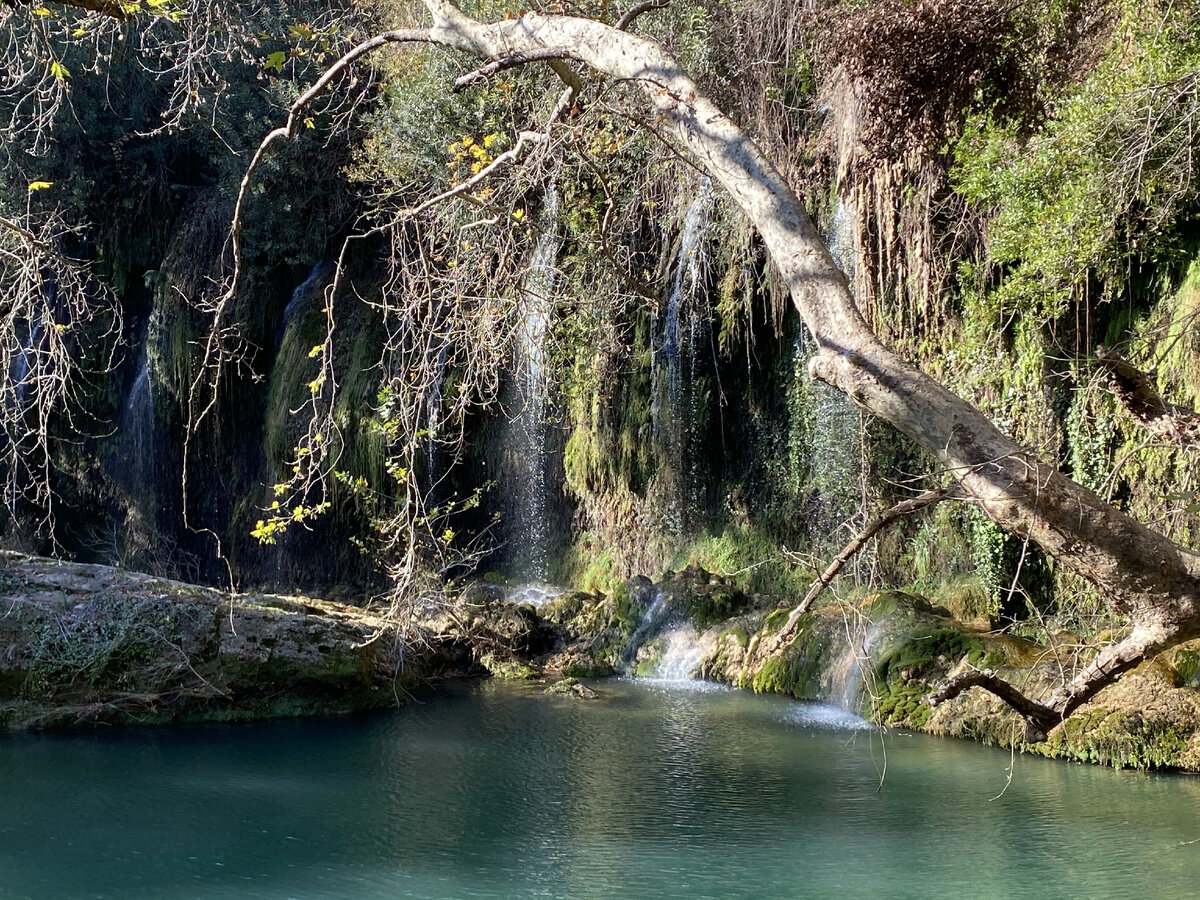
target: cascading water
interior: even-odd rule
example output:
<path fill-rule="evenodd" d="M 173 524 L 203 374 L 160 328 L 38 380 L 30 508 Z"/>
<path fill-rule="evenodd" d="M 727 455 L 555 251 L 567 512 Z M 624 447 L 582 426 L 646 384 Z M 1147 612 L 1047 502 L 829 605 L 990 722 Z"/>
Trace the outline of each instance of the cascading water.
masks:
<path fill-rule="evenodd" d="M 39 375 L 38 359 L 44 334 L 43 319 L 29 323 L 26 336 L 13 360 L 10 374 L 12 389 L 11 400 L 15 419 L 24 416 L 29 406 L 31 390 Z M 5 455 L 9 458 L 7 477 L 7 504 L 10 515 L 16 516 L 24 481 L 28 473 L 24 469 L 21 458 L 21 438 L 13 434 Z"/>
<path fill-rule="evenodd" d="M 39 318 L 29 326 L 28 334 L 13 364 L 12 380 L 16 402 L 19 409 L 23 409 L 27 403 L 31 388 L 37 377 L 37 358 L 40 351 L 44 329 L 44 322 Z"/>
<path fill-rule="evenodd" d="M 651 418 L 654 439 L 666 464 L 663 473 L 667 480 L 665 503 L 666 529 L 673 534 L 682 534 L 698 513 L 702 488 L 698 423 L 703 417 L 705 398 L 699 384 L 700 351 L 707 324 L 702 302 L 708 273 L 708 227 L 712 215 L 713 195 L 711 182 L 706 176 L 700 182 L 686 209 L 662 328 L 653 355 Z"/>
<path fill-rule="evenodd" d="M 843 526 L 854 519 L 861 507 L 863 476 L 863 452 L 860 412 L 844 394 L 821 382 L 810 382 L 811 424 L 809 431 L 808 461 L 814 489 L 809 519 L 814 547 L 842 546 L 850 535 L 838 533 Z M 853 284 L 855 268 L 855 215 L 839 197 L 829 224 L 827 243 L 833 260 Z M 798 373 L 806 373 L 808 360 L 817 349 L 802 329 L 797 338 L 795 359 Z"/>
<path fill-rule="evenodd" d="M 427 417 L 426 426 L 428 434 L 426 452 L 426 481 L 433 486 L 438 480 L 437 457 L 442 419 L 443 385 L 447 368 L 448 352 L 448 345 L 443 341 L 436 355 L 433 377 L 428 393 L 426 404 Z"/>
<path fill-rule="evenodd" d="M 829 702 L 835 703 L 857 715 L 860 710 L 864 693 L 864 664 L 869 661 L 872 648 L 883 631 L 880 625 L 873 623 L 864 629 L 860 627 L 855 630 L 844 653 L 830 668 L 827 675 L 824 693 Z"/>
<path fill-rule="evenodd" d="M 517 409 L 507 440 L 511 463 L 507 490 L 510 497 L 510 521 L 508 531 L 511 563 L 515 574 L 530 581 L 544 582 L 549 576 L 554 530 L 550 519 L 551 455 L 549 448 L 550 432 L 550 375 L 547 350 L 559 241 L 557 230 L 558 194 L 552 184 L 547 190 L 540 219 L 541 233 L 535 245 L 521 290 L 522 314 L 516 333 L 515 385 Z"/>
<path fill-rule="evenodd" d="M 139 358 L 137 372 L 124 406 L 119 426 L 126 463 L 121 470 L 121 475 L 130 494 L 143 506 L 152 506 L 153 482 L 153 461 L 156 454 L 153 386 L 150 368 L 148 348 L 144 343 Z"/>
<path fill-rule="evenodd" d="M 293 291 L 284 309 L 276 336 L 276 343 L 281 343 L 284 332 L 292 320 L 309 312 L 309 307 L 315 305 L 315 300 L 324 300 L 324 290 L 333 276 L 335 265 L 332 260 L 318 260 L 311 268 L 308 275 Z"/>
<path fill-rule="evenodd" d="M 636 671 L 638 651 L 661 630 L 671 613 L 670 605 L 673 598 L 669 592 L 655 588 L 652 599 L 627 642 L 620 661 L 620 668 L 627 673 Z"/>
<path fill-rule="evenodd" d="M 637 626 L 627 642 L 620 664 L 621 671 L 661 683 L 702 685 L 708 683 L 698 680 L 699 671 L 704 660 L 715 648 L 715 634 L 701 633 L 685 617 L 671 590 L 655 587 L 650 601 Z"/>
<path fill-rule="evenodd" d="M 714 650 L 716 640 L 714 635 L 710 633 L 700 634 L 692 624 L 688 623 L 669 630 L 663 636 L 663 650 L 653 678 L 669 682 L 689 682 L 695 680 L 704 660 Z"/>

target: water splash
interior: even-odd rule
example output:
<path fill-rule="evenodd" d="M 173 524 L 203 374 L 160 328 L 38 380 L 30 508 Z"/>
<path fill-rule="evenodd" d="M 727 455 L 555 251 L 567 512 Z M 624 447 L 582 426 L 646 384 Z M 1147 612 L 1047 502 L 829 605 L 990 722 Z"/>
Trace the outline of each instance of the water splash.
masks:
<path fill-rule="evenodd" d="M 873 623 L 865 629 L 856 628 L 844 652 L 830 668 L 825 679 L 825 696 L 845 710 L 856 712 L 860 710 L 865 692 L 864 664 L 869 664 L 870 654 L 876 641 L 882 633 L 882 625 Z"/>
<path fill-rule="evenodd" d="M 691 681 L 702 676 L 701 669 L 704 660 L 715 650 L 716 638 L 712 633 L 698 633 L 692 624 L 688 623 L 672 629 L 664 635 L 663 652 L 654 674 L 655 679 L 674 682 Z"/>
<path fill-rule="evenodd" d="M 549 515 L 551 486 L 549 441 L 550 435 L 550 374 L 547 351 L 559 242 L 557 224 L 559 199 L 556 189 L 552 186 L 547 189 L 541 217 L 541 233 L 532 253 L 522 291 L 522 317 L 516 332 L 516 386 L 518 410 L 509 438 L 514 470 L 511 474 L 512 519 L 509 534 L 514 570 L 529 581 L 542 582 L 548 579 L 554 534 Z"/>
<path fill-rule="evenodd" d="M 709 266 L 707 237 L 713 209 L 712 181 L 704 177 L 686 209 L 662 329 L 653 353 L 651 417 L 653 437 L 666 463 L 664 474 L 669 480 L 665 505 L 665 528 L 671 533 L 682 534 L 698 513 L 702 488 L 700 434 L 696 424 L 703 418 L 705 398 L 698 384 L 702 345 L 707 326 L 703 301 Z"/>
<path fill-rule="evenodd" d="M 828 704 L 803 701 L 798 701 L 787 709 L 783 717 L 785 722 L 806 728 L 859 731 L 873 729 L 870 723 L 846 709 Z"/>
<path fill-rule="evenodd" d="M 566 589 L 546 584 L 521 584 L 507 588 L 503 594 L 506 601 L 515 605 L 528 605 L 539 608 L 551 603 L 564 593 Z"/>

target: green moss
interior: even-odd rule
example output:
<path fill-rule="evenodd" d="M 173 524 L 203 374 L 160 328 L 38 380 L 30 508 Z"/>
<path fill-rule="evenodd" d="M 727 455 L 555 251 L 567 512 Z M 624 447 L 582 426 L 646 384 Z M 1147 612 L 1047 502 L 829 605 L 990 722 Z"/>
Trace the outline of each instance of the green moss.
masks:
<path fill-rule="evenodd" d="M 563 677 L 579 679 L 583 678 L 590 679 L 610 677 L 616 674 L 613 666 L 605 662 L 594 659 L 580 658 L 571 662 L 562 668 Z"/>
<path fill-rule="evenodd" d="M 1122 768 L 1153 769 L 1177 767 L 1191 737 L 1191 729 L 1172 722 L 1135 712 L 1097 708 L 1073 716 L 1036 749 L 1048 756 L 1070 758 Z"/>
<path fill-rule="evenodd" d="M 817 699 L 820 695 L 820 684 L 822 676 L 832 662 L 830 658 L 831 644 L 811 628 L 811 612 L 802 621 L 798 639 L 777 656 L 771 657 L 753 677 L 750 686 L 756 693 L 778 693 L 801 699 Z"/>
<path fill-rule="evenodd" d="M 803 596 L 812 580 L 813 573 L 790 562 L 781 553 L 778 541 L 766 531 L 749 525 L 730 524 L 716 532 L 702 535 L 684 546 L 673 558 L 672 567 L 678 570 L 694 565 L 723 576 L 735 587 L 748 594 L 754 593 L 777 597 L 796 598 Z"/>
<path fill-rule="evenodd" d="M 721 631 L 718 636 L 718 644 L 723 643 L 727 637 L 731 637 L 736 641 L 737 645 L 743 649 L 748 648 L 750 637 L 749 630 L 744 626 L 739 626 L 727 628 Z"/>
<path fill-rule="evenodd" d="M 527 662 L 513 658 L 489 653 L 480 656 L 479 662 L 492 676 L 506 680 L 535 680 L 541 677 L 541 672 Z"/>
<path fill-rule="evenodd" d="M 1180 648 L 1175 650 L 1171 658 L 1171 664 L 1176 675 L 1177 683 L 1181 685 L 1195 686 L 1200 669 L 1200 650 L 1189 648 Z"/>
<path fill-rule="evenodd" d="M 932 714 L 932 708 L 922 699 L 931 689 L 929 685 L 920 681 L 904 681 L 881 685 L 872 700 L 872 719 L 878 723 L 889 726 L 919 729 L 924 728 Z"/>
<path fill-rule="evenodd" d="M 929 670 L 940 658 L 952 663 L 966 656 L 972 665 L 982 668 L 998 664 L 1003 660 L 997 653 L 987 650 L 981 640 L 956 628 L 927 626 L 907 634 L 903 642 L 878 660 L 877 667 L 880 676 L 884 681 L 903 672 L 915 673 Z"/>

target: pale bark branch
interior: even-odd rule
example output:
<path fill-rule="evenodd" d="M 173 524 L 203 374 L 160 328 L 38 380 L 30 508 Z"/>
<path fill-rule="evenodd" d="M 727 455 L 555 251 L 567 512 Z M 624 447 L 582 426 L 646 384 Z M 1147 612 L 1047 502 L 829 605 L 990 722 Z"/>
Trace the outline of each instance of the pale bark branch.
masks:
<path fill-rule="evenodd" d="M 485 82 L 499 72 L 540 61 L 572 59 L 577 55 L 568 48 L 558 47 L 544 49 L 508 56 L 495 60 L 460 77 L 453 84 L 452 91 L 456 93 Z"/>
<path fill-rule="evenodd" d="M 643 14 L 652 10 L 664 8 L 669 5 L 670 0 L 646 0 L 629 10 L 620 17 L 614 26 L 617 30 L 624 31 L 628 30 L 635 20 Z"/>
<path fill-rule="evenodd" d="M 49 251 L 50 248 L 35 235 L 15 222 L 4 217 L 0 217 L 0 226 L 7 228 L 16 234 L 25 241 L 37 249 L 45 251 Z"/>
<path fill-rule="evenodd" d="M 1101 346 L 1097 348 L 1097 361 L 1106 372 L 1110 389 L 1127 412 L 1154 436 L 1180 446 L 1193 446 L 1200 443 L 1200 413 L 1192 409 L 1166 402 L 1155 385 L 1152 374 L 1141 370 L 1115 352 Z"/>
<path fill-rule="evenodd" d="M 1033 742 L 1044 740 L 1049 731 L 1066 717 L 1047 706 L 1030 699 L 1011 683 L 1001 678 L 991 669 L 979 670 L 969 670 L 947 680 L 924 699 L 933 708 L 951 700 L 973 687 L 980 687 L 990 692 L 1019 713 L 1027 722 L 1026 741 Z"/>
<path fill-rule="evenodd" d="M 1131 617 L 1136 629 L 1156 634 L 1144 653 L 1200 635 L 1200 556 L 1144 526 L 1072 480 L 997 429 L 984 414 L 887 348 L 867 325 L 803 203 L 760 149 L 720 110 L 704 96 L 666 49 L 652 41 L 590 20 L 530 13 L 516 20 L 484 25 L 468 17 L 449 0 L 424 0 L 433 17 L 432 40 L 487 60 L 550 48 L 570 47 L 581 61 L 598 72 L 639 86 L 655 111 L 658 128 L 676 138 L 715 178 L 756 228 L 789 289 L 795 307 L 821 349 L 809 364 L 810 374 L 833 385 L 924 448 L 957 477 L 964 495 L 1002 528 L 1035 542 L 1047 553 L 1095 585 L 1113 610 Z M 1091 684 L 1076 685 L 1085 694 Z"/>
<path fill-rule="evenodd" d="M 1068 682 L 1063 684 L 1042 701 L 1034 700 L 991 670 L 970 670 L 949 678 L 925 699 L 932 708 L 949 701 L 972 687 L 980 687 L 992 693 L 1022 715 L 1030 727 L 1026 735 L 1027 742 L 1044 740 L 1049 731 L 1065 720 L 1078 708 L 1146 659 L 1164 649 L 1170 642 L 1164 643 L 1163 634 L 1155 629 L 1137 628 L 1124 640 L 1102 649 L 1095 658 Z"/>

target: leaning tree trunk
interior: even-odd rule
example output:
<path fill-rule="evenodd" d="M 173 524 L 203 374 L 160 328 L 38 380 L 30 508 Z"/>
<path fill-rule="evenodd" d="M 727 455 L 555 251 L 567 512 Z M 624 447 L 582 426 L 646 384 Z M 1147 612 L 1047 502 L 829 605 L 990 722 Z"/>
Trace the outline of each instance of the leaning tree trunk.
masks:
<path fill-rule="evenodd" d="M 561 77 L 575 78 L 560 61 L 573 58 L 601 74 L 638 85 L 656 111 L 657 128 L 678 141 L 720 182 L 760 234 L 820 352 L 809 363 L 810 374 L 835 387 L 918 443 L 958 479 L 962 493 L 1002 528 L 1033 541 L 1066 566 L 1093 583 L 1111 609 L 1128 616 L 1133 626 L 1127 639 L 1102 651 L 1089 667 L 1044 700 L 1031 700 L 990 673 L 975 673 L 943 686 L 932 700 L 940 702 L 971 686 L 984 686 L 1015 706 L 1038 730 L 1052 727 L 1096 692 L 1149 655 L 1200 634 L 1200 556 L 1177 545 L 1117 510 L 999 431 L 983 414 L 894 353 L 877 338 L 857 309 L 845 279 L 828 252 L 801 201 L 752 140 L 702 94 L 670 54 L 655 42 L 626 32 L 631 14 L 615 27 L 586 19 L 529 13 L 518 19 L 488 24 L 471 19 L 449 0 L 424 0 L 435 22 L 427 31 L 394 32 L 374 40 L 426 41 L 459 50 L 491 63 L 461 82 L 469 84 L 503 68 L 549 59 Z M 362 46 L 347 56 L 356 58 L 365 52 Z"/>

